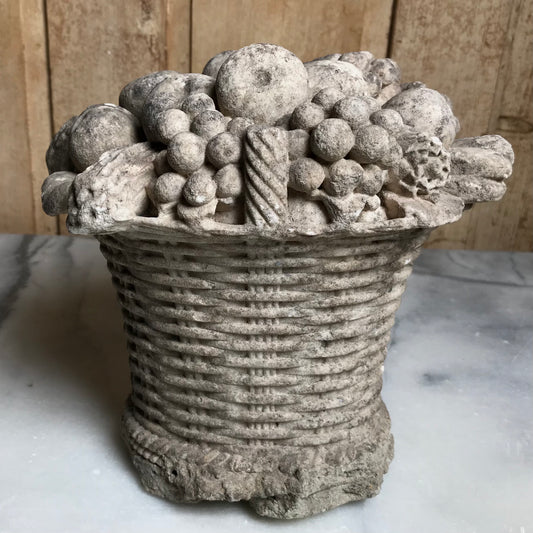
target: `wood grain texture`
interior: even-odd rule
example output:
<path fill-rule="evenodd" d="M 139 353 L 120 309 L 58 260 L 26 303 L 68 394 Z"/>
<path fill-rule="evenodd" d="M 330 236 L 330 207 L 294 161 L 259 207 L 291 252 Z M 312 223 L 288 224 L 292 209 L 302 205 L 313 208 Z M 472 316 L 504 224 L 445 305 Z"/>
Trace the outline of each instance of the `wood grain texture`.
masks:
<path fill-rule="evenodd" d="M 190 0 L 119 0 L 111 2 L 104 0 L 74 0 L 67 2 L 60 0 L 47 0 L 54 132 L 72 115 L 79 113 L 89 105 L 106 102 L 117 103 L 121 88 L 130 81 L 149 72 L 170 68 L 189 70 L 189 26 Z M 61 232 L 66 232 L 63 220 L 60 225 Z"/>
<path fill-rule="evenodd" d="M 529 0 L 520 0 L 514 2 L 503 63 L 491 121 L 490 129 L 506 138 L 513 146 L 515 153 L 515 162 L 513 174 L 508 183 L 507 193 L 499 203 L 480 206 L 472 211 L 470 222 L 471 230 L 466 248 L 501 249 L 520 251 L 533 251 L 533 3 Z"/>
<path fill-rule="evenodd" d="M 191 72 L 191 61 L 190 22 L 192 0 L 166 0 L 165 29 L 166 27 L 166 69 L 175 70 L 181 72 Z"/>
<path fill-rule="evenodd" d="M 524 57 L 531 38 L 525 30 L 523 16 L 516 13 L 531 8 L 531 1 L 509 0 L 486 0 L 471 3 L 460 0 L 449 0 L 444 4 L 435 0 L 398 0 L 391 45 L 392 57 L 400 63 L 404 81 L 419 79 L 450 97 L 454 105 L 454 111 L 462 123 L 459 137 L 497 133 L 498 118 L 505 111 L 505 101 L 517 98 L 525 104 L 527 96 L 523 87 L 518 88 L 519 81 L 532 76 L 531 54 L 528 65 Z M 518 249 L 533 249 L 532 237 L 527 238 L 527 228 L 517 234 L 515 229 L 520 225 L 526 228 L 530 217 L 531 201 L 523 192 L 532 185 L 531 165 L 527 160 L 526 140 L 517 140 L 516 135 L 500 132 L 512 142 L 517 155 L 516 169 L 509 183 L 509 191 L 502 202 L 476 206 L 464 215 L 460 222 L 441 228 L 433 233 L 428 244 L 433 247 L 503 250 Z M 510 62 L 517 61 L 522 65 L 514 67 L 517 79 L 513 83 L 508 76 Z"/>
<path fill-rule="evenodd" d="M 223 50 L 234 49 L 256 42 L 268 42 L 281 45 L 289 49 L 305 61 L 333 52 L 345 52 L 367 49 L 379 56 L 386 55 L 393 0 L 333 0 L 326 2 L 322 0 L 255 0 L 251 2 L 247 0 L 192 0 L 192 70 L 198 73 L 212 56 Z"/>
<path fill-rule="evenodd" d="M 3 111 L 0 129 L 0 207 L 0 231 L 20 233 L 57 233 L 57 220 L 44 214 L 40 208 L 40 189 L 42 180 L 47 174 L 44 156 L 49 140 L 51 127 L 50 117 L 44 12 L 42 0 L 22 0 L 18 3 L 7 0 L 1 0 L 0 5 L 0 61 L 3 81 L 0 85 L 0 107 Z"/>

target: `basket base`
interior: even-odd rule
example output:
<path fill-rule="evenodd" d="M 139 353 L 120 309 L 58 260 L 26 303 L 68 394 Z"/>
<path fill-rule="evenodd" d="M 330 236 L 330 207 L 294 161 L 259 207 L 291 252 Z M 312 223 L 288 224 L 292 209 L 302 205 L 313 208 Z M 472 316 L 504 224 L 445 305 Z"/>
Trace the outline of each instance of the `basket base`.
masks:
<path fill-rule="evenodd" d="M 385 405 L 381 401 L 378 411 L 367 421 L 356 428 L 358 439 L 311 448 L 247 446 L 223 449 L 203 443 L 194 443 L 157 434 L 143 426 L 135 419 L 131 406 L 127 406 L 123 419 L 123 433 L 142 485 L 150 493 L 171 501 L 182 502 L 198 502 L 203 500 L 248 501 L 256 513 L 263 516 L 282 519 L 303 518 L 332 509 L 348 502 L 366 499 L 379 493 L 382 481 L 393 455 L 393 440 L 390 430 L 390 420 Z"/>

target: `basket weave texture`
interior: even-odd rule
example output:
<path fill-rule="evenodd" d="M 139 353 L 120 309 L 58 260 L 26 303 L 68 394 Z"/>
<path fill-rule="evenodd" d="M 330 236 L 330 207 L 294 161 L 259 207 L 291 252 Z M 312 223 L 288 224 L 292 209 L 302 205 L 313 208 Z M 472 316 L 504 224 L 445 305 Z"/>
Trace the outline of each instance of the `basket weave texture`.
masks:
<path fill-rule="evenodd" d="M 389 417 L 380 395 L 383 364 L 395 314 L 414 260 L 429 230 L 413 229 L 364 238 L 325 236 L 284 242 L 223 236 L 202 237 L 171 232 L 152 233 L 135 231 L 98 236 L 122 304 L 132 372 L 132 394 L 124 419 L 125 436 L 145 487 L 157 494 L 185 501 L 208 499 L 250 500 L 260 514 L 289 517 L 304 516 L 339 504 L 339 499 L 356 500 L 376 494 L 393 453 Z"/>

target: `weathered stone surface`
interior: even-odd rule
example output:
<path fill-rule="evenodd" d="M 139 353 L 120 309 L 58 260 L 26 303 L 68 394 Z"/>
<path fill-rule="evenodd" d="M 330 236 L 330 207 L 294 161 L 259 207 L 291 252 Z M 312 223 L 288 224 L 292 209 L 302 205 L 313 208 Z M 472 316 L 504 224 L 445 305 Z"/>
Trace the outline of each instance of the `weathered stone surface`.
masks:
<path fill-rule="evenodd" d="M 197 170 L 202 166 L 205 160 L 205 155 L 206 143 L 204 139 L 193 133 L 189 132 L 182 132 L 175 136 L 172 141 L 167 150 L 167 159 L 171 167 L 177 172 L 184 175 L 188 175 Z"/>
<path fill-rule="evenodd" d="M 451 145 L 459 128 L 459 123 L 454 115 L 447 99 L 436 91 L 425 87 L 415 86 L 402 91 L 385 103 L 384 108 L 396 110 L 402 117 L 404 123 L 416 129 L 417 131 L 427 133 L 432 136 L 437 136 L 447 148 Z"/>
<path fill-rule="evenodd" d="M 181 109 L 182 102 L 189 96 L 198 93 L 204 93 L 212 97 L 214 94 L 214 88 L 215 80 L 211 77 L 200 74 L 183 74 L 175 73 L 167 77 L 161 82 L 155 86 L 145 98 L 141 116 L 141 121 L 148 140 L 152 141 L 163 142 L 163 140 L 158 136 L 157 125 L 162 112 L 172 109 Z"/>
<path fill-rule="evenodd" d="M 53 173 L 43 182 L 41 192 L 41 197 L 43 209 L 45 213 L 51 216 L 55 216 L 67 213 L 68 209 L 68 200 L 72 184 L 76 174 L 72 172 L 64 171 L 58 171 Z"/>
<path fill-rule="evenodd" d="M 369 95 L 369 89 L 362 72 L 355 66 L 347 62 L 327 60 L 323 60 L 306 63 L 307 72 L 309 77 L 309 92 L 312 97 L 323 89 L 332 87 L 340 91 L 346 96 L 365 96 Z"/>
<path fill-rule="evenodd" d="M 112 150 L 103 155 L 98 162 L 76 176 L 72 185 L 72 193 L 69 200 L 67 225 L 70 231 L 77 233 L 88 234 L 96 232 L 116 231 L 117 228 L 126 227 L 131 219 L 146 212 L 149 206 L 146 189 L 156 177 L 153 161 L 157 153 L 148 143 L 140 143 L 129 147 Z"/>
<path fill-rule="evenodd" d="M 288 185 L 293 189 L 300 192 L 310 193 L 321 185 L 326 177 L 326 171 L 323 166 L 312 158 L 303 157 L 295 160 L 291 164 L 289 170 L 289 180 Z"/>
<path fill-rule="evenodd" d="M 66 122 L 54 136 L 46 153 L 46 162 L 49 173 L 54 173 L 60 171 L 74 171 L 76 170 L 71 158 L 69 150 L 70 138 L 72 127 L 76 121 L 77 116 L 74 116 Z"/>
<path fill-rule="evenodd" d="M 493 201 L 498 200 L 502 197 L 506 190 L 505 180 L 511 175 L 514 156 L 510 143 L 498 135 L 485 135 L 487 136 L 460 139 L 453 144 L 451 150 L 451 174 L 445 186 L 446 191 L 461 197 L 466 204 L 484 201 Z"/>
<path fill-rule="evenodd" d="M 110 150 L 124 147 L 141 142 L 143 138 L 139 123 L 133 114 L 123 108 L 110 104 L 103 104 L 89 107 L 74 121 L 70 132 L 69 153 L 76 169 L 80 172 L 98 161 L 101 155 Z"/>
<path fill-rule="evenodd" d="M 311 134 L 311 148 L 314 154 L 325 161 L 332 162 L 343 158 L 352 148 L 354 144 L 354 136 L 350 127 L 346 121 L 335 118 L 325 120 L 314 129 Z"/>
<path fill-rule="evenodd" d="M 284 115 L 290 112 L 307 98 L 307 72 L 302 62 L 292 53 L 279 46 L 266 44 L 255 44 L 241 49 L 231 55 L 223 64 L 218 73 L 216 85 L 217 100 L 222 112 L 234 116 L 244 116 L 258 123 L 273 124 Z"/>
<path fill-rule="evenodd" d="M 401 85 L 399 68 L 393 60 L 376 58 L 369 52 L 336 53 L 304 64 L 290 52 L 276 45 L 255 44 L 237 51 L 223 52 L 207 63 L 203 74 L 153 73 L 124 87 L 119 102 L 139 118 L 151 143 L 135 143 L 136 119 L 127 109 L 99 105 L 67 123 L 54 138 L 46 159 L 52 173 L 43 185 L 43 208 L 52 215 L 68 211 L 68 226 L 71 232 L 95 234 L 101 243 L 123 305 L 133 378 L 131 399 L 124 418 L 124 435 L 144 487 L 150 492 L 175 501 L 247 500 L 259 514 L 279 518 L 300 518 L 377 494 L 392 456 L 390 421 L 381 399 L 382 367 L 396 309 L 413 261 L 431 229 L 459 219 L 467 204 L 500 198 L 513 165 L 512 147 L 498 135 L 453 141 L 459 125 L 446 98 L 418 82 Z"/>
<path fill-rule="evenodd" d="M 189 205 L 197 207 L 204 205 L 210 202 L 215 198 L 217 187 L 214 177 L 215 174 L 214 169 L 206 167 L 202 167 L 191 175 L 186 182 L 182 192 L 183 198 Z"/>
<path fill-rule="evenodd" d="M 229 50 L 220 53 L 216 55 L 207 62 L 202 72 L 203 74 L 211 77 L 216 78 L 220 69 L 222 65 L 236 50 Z"/>
<path fill-rule="evenodd" d="M 178 72 L 167 70 L 152 73 L 141 77 L 127 84 L 122 90 L 119 96 L 119 105 L 132 113 L 139 118 L 141 118 L 144 103 L 148 95 L 154 87 L 169 77 L 176 76 Z"/>

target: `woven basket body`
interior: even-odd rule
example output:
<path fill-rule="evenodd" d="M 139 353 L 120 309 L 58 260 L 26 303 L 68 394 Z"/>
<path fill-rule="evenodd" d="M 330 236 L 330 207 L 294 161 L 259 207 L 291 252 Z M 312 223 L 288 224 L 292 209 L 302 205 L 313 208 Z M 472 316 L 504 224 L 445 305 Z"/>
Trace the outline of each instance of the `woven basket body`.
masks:
<path fill-rule="evenodd" d="M 288 518 L 305 516 L 351 501 L 376 495 L 393 454 L 389 416 L 380 396 L 383 365 L 394 317 L 414 259 L 430 231 L 415 229 L 364 237 L 318 236 L 283 242 L 223 236 L 198 237 L 169 231 L 156 233 L 134 231 L 98 236 L 122 304 L 129 349 L 133 390 L 123 419 L 124 434 L 143 483 L 149 491 L 176 501 L 249 500 L 259 514 Z"/>

